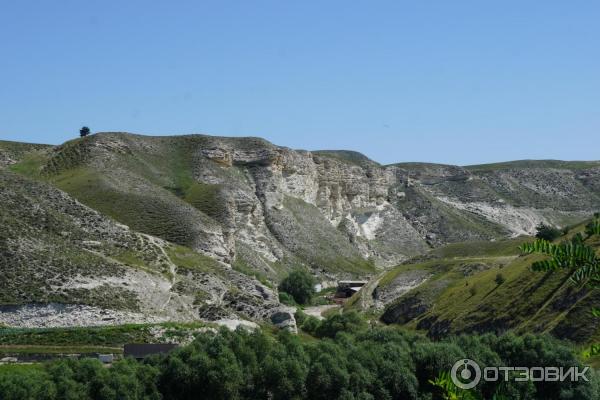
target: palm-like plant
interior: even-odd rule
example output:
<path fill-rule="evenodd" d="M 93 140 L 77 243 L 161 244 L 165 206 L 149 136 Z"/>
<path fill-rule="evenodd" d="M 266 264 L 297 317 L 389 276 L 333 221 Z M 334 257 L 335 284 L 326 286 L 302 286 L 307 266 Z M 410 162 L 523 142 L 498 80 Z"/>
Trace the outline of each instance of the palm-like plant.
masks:
<path fill-rule="evenodd" d="M 450 372 L 443 371 L 433 380 L 429 380 L 429 383 L 439 389 L 441 397 L 445 400 L 479 400 L 484 399 L 482 395 L 472 389 L 470 390 L 464 390 L 457 387 L 452 380 Z M 504 388 L 500 385 L 490 400 L 504 400 L 508 398 L 502 393 Z"/>
<path fill-rule="evenodd" d="M 452 381 L 450 373 L 446 371 L 442 371 L 439 375 L 435 380 L 429 380 L 430 384 L 438 388 L 443 399 L 446 400 L 477 400 L 479 398 L 475 392 L 459 389 Z"/>
<path fill-rule="evenodd" d="M 519 248 L 525 253 L 530 254 L 536 253 L 545 255 L 549 258 L 532 263 L 532 269 L 535 271 L 552 271 L 560 269 L 569 269 L 573 271 L 570 277 L 571 281 L 577 284 L 583 284 L 596 288 L 600 287 L 600 259 L 593 248 L 585 244 L 586 240 L 595 235 L 600 235 L 600 220 L 597 216 L 594 220 L 587 225 L 585 230 L 586 238 L 578 232 L 570 241 L 565 241 L 559 244 L 552 243 L 543 239 L 539 239 L 532 243 L 526 243 Z M 593 344 L 586 355 L 595 355 L 600 353 L 600 344 Z M 600 317 L 600 309 L 594 307 L 591 311 L 594 317 Z"/>
<path fill-rule="evenodd" d="M 586 230 L 585 231 L 589 238 L 590 237 L 594 235 L 600 235 L 600 219 L 595 219 L 595 220 L 591 222 L 586 226 Z"/>
<path fill-rule="evenodd" d="M 600 258 L 596 253 L 595 249 L 585 244 L 585 240 L 592 236 L 600 234 L 600 220 L 595 220 L 586 227 L 587 238 L 585 238 L 580 234 L 575 235 L 571 240 L 556 244 L 543 239 L 539 239 L 531 243 L 523 244 L 520 248 L 524 253 L 531 254 L 535 253 L 549 256 L 545 259 L 532 263 L 532 270 L 545 272 L 561 269 L 569 269 L 573 271 L 570 277 L 571 281 L 578 284 L 585 284 L 596 287 L 600 286 Z"/>

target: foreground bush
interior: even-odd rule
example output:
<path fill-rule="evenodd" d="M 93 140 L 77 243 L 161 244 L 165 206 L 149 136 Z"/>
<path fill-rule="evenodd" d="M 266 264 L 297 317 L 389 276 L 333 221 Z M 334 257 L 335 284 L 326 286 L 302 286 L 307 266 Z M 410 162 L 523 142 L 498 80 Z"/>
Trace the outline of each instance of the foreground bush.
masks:
<path fill-rule="evenodd" d="M 204 334 L 193 343 L 166 356 L 148 360 L 144 363 L 126 360 L 115 363 L 112 368 L 104 368 L 96 360 L 60 361 L 26 369 L 0 369 L 0 398 L 4 400 L 40 399 L 53 400 L 163 399 L 168 400 L 213 399 L 438 399 L 443 395 L 433 381 L 450 370 L 455 361 L 467 357 L 475 360 L 482 366 L 575 366 L 579 364 L 570 348 L 554 339 L 543 336 L 487 335 L 477 336 L 462 336 L 434 342 L 422 336 L 390 327 L 370 327 L 354 315 L 344 318 L 337 316 L 316 324 L 315 332 L 324 339 L 309 338 L 281 332 L 274 335 L 266 331 L 249 332 L 241 330 L 234 332 L 223 330 L 216 334 Z M 520 382 L 500 386 L 488 383 L 479 385 L 470 398 L 491 398 L 500 388 L 506 399 L 592 399 L 598 396 L 597 380 L 593 373 L 588 373 L 593 382 L 563 383 Z"/>

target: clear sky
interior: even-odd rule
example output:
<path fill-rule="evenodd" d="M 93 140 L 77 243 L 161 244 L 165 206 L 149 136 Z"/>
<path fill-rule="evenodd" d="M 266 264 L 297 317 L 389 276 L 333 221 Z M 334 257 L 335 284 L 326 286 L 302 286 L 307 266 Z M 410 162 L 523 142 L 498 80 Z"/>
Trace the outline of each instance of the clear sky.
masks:
<path fill-rule="evenodd" d="M 360 151 L 379 162 L 420 161 L 467 164 L 527 158 L 600 159 L 600 1 L 479 1 L 446 0 L 434 1 L 284 1 L 115 1 L 1 1 L 0 6 L 0 139 L 58 144 L 77 135 L 84 123 L 94 131 L 125 131 L 148 134 L 176 134 L 199 133 L 232 136 L 260 136 L 285 147 L 309 149 L 348 149 Z"/>

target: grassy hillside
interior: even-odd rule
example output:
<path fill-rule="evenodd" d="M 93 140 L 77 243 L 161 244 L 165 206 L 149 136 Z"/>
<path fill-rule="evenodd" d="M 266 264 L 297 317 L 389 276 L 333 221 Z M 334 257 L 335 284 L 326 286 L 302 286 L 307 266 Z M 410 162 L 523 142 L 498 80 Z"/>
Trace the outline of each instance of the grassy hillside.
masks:
<path fill-rule="evenodd" d="M 0 151 L 11 156 L 18 162 L 24 155 L 34 151 L 47 150 L 53 147 L 52 145 L 32 143 L 17 142 L 0 140 Z"/>
<path fill-rule="evenodd" d="M 153 137 L 113 133 L 95 135 L 67 142 L 45 157 L 31 153 L 19 163 L 11 166 L 12 171 L 49 182 L 88 206 L 134 229 L 210 255 L 224 262 L 248 266 L 243 270 L 277 279 L 281 269 L 288 269 L 303 263 L 318 270 L 355 274 L 369 272 L 372 267 L 350 243 L 346 237 L 327 222 L 314 207 L 298 199 L 286 201 L 289 207 L 284 210 L 267 208 L 263 210 L 264 220 L 252 214 L 262 199 L 255 189 L 265 178 L 265 166 L 275 146 L 259 138 L 222 138 L 205 136 Z M 221 160 L 218 154 L 210 159 L 202 155 L 217 148 L 229 148 L 248 153 L 248 160 L 232 164 L 225 154 Z M 242 233 L 243 237 L 251 235 L 263 237 L 259 243 L 249 237 L 243 241 L 235 240 L 239 230 L 251 229 L 252 233 Z M 306 220 L 297 217 L 297 211 L 312 215 L 313 226 L 306 226 Z M 327 236 L 314 243 L 313 228 Z M 263 251 L 279 254 L 280 261 L 262 255 Z M 324 246 L 328 241 L 336 246 Z"/>
<path fill-rule="evenodd" d="M 405 265 L 400 266 L 383 276 L 378 289 L 384 293 L 400 283 L 413 271 L 424 271 L 428 277 L 422 284 L 402 295 L 386 307 L 382 315 L 382 320 L 388 323 L 400 323 L 413 329 L 425 331 L 434 338 L 460 332 L 481 332 L 514 330 L 518 332 L 547 332 L 559 337 L 579 342 L 587 342 L 600 339 L 600 325 L 596 319 L 590 318 L 590 307 L 600 304 L 600 292 L 578 287 L 568 281 L 567 271 L 546 274 L 530 271 L 530 265 L 539 256 L 522 256 L 517 248 L 520 244 L 528 238 L 497 242 L 456 244 L 435 250 L 427 256 Z M 583 226 L 578 226 L 571 234 L 583 230 Z M 600 248 L 600 241 L 592 243 Z"/>
<path fill-rule="evenodd" d="M 0 140 L 0 168 L 20 162 L 27 158 L 29 159 L 29 163 L 35 163 L 34 159 L 41 159 L 45 158 L 52 147 L 51 145 L 38 144 L 24 143 Z"/>
<path fill-rule="evenodd" d="M 130 324 L 114 326 L 60 328 L 0 328 L 0 355 L 21 350 L 25 351 L 27 346 L 35 346 L 39 349 L 45 347 L 49 349 L 58 348 L 64 349 L 73 346 L 92 346 L 114 348 L 119 348 L 128 343 L 154 343 L 163 340 L 185 339 L 187 335 L 205 330 L 213 325 L 209 323 L 195 322 L 191 323 L 134 324 Z"/>
<path fill-rule="evenodd" d="M 166 320 L 192 320 L 199 317 L 232 316 L 239 312 L 243 317 L 252 318 L 276 303 L 273 295 L 263 291 L 262 285 L 224 266 L 212 258 L 184 246 L 164 241 L 135 231 L 87 207 L 47 183 L 34 180 L 6 171 L 0 170 L 0 282 L 0 308 L 0 323 L 5 320 L 18 325 L 28 323 L 24 313 L 29 313 L 36 317 L 48 311 L 42 308 L 48 304 L 77 305 L 72 321 L 60 322 L 68 324 L 103 324 L 100 310 L 108 310 L 105 317 L 114 322 Z M 245 292 L 236 298 L 233 293 Z M 93 312 L 84 307 L 92 307 Z"/>

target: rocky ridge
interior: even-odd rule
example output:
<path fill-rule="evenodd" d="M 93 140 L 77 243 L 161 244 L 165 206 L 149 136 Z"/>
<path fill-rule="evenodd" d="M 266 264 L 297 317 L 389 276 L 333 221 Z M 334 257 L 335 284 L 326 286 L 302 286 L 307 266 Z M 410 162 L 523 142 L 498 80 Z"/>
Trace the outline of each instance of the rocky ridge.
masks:
<path fill-rule="evenodd" d="M 163 320 L 209 319 L 214 320 L 242 319 L 263 320 L 275 315 L 279 322 L 293 319 L 279 308 L 276 291 L 270 289 L 290 268 L 307 267 L 324 281 L 356 276 L 373 276 L 381 270 L 448 243 L 478 240 L 494 240 L 532 233 L 539 221 L 562 225 L 581 220 L 600 208 L 600 163 L 577 163 L 544 161 L 468 167 L 415 163 L 382 166 L 358 153 L 342 151 L 303 151 L 277 146 L 258 138 L 228 138 L 200 135 L 153 137 L 120 133 L 101 133 L 53 147 L 29 148 L 0 141 L 0 156 L 4 160 L 0 193 L 4 201 L 0 212 L 9 229 L 2 238 L 0 266 L 6 271 L 5 284 L 13 288 L 5 293 L 3 304 L 59 303 L 93 307 L 129 313 L 139 313 Z M 418 275 L 394 286 L 407 291 L 427 277 Z M 28 274 L 41 276 L 32 286 L 19 286 Z M 381 303 L 400 294 L 381 291 Z M 38 213 L 54 218 L 40 219 Z"/>
<path fill-rule="evenodd" d="M 600 185 L 600 163 L 577 169 L 565 165 L 522 168 L 517 164 L 490 170 L 431 164 L 399 164 L 382 166 L 366 158 L 344 152 L 308 152 L 279 147 L 258 138 L 225 138 L 197 135 L 178 137 L 149 137 L 125 134 L 99 134 L 86 140 L 57 148 L 45 169 L 50 172 L 82 164 L 102 172 L 104 183 L 119 191 L 151 193 L 172 203 L 165 193 L 157 193 L 155 178 L 132 172 L 136 167 L 156 169 L 151 174 L 169 175 L 172 165 L 160 170 L 150 162 L 157 157 L 171 158 L 179 156 L 193 183 L 201 185 L 198 191 L 212 190 L 216 211 L 203 204 L 177 204 L 177 212 L 195 225 L 186 227 L 193 237 L 188 242 L 193 248 L 231 264 L 237 259 L 267 274 L 273 274 L 273 263 L 288 259 L 325 272 L 333 265 L 349 273 L 364 260 L 371 260 L 377 267 L 393 266 L 406 259 L 440 245 L 469 240 L 490 240 L 532 233 L 539 222 L 547 222 L 562 225 L 581 220 L 600 207 L 600 198 L 596 190 Z M 163 178 L 163 186 L 186 192 L 177 183 Z M 322 239 L 327 240 L 329 249 L 317 247 Z"/>

